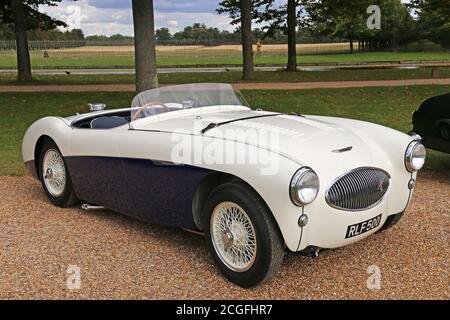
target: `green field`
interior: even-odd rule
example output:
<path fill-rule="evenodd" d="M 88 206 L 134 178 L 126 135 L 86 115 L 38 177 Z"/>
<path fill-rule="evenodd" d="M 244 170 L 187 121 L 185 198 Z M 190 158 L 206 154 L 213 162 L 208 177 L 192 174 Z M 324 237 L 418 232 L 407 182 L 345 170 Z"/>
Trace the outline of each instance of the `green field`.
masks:
<path fill-rule="evenodd" d="M 270 110 L 286 112 L 296 111 L 306 114 L 329 115 L 359 119 L 381 124 L 406 132 L 411 129 L 411 114 L 420 102 L 429 97 L 450 91 L 448 86 L 412 86 L 410 87 L 371 88 L 327 89 L 292 91 L 276 90 L 270 91 L 252 90 L 242 91 L 252 106 Z M 58 115 L 65 116 L 78 112 L 83 112 L 87 110 L 86 103 L 96 101 L 104 102 L 111 108 L 125 107 L 129 105 L 134 93 L 78 93 L 0 93 L 0 175 L 21 175 L 25 173 L 21 159 L 21 140 L 28 126 L 35 120 L 48 115 Z M 450 169 L 450 155 L 429 151 L 429 156 L 426 167 L 430 169 Z"/>
<path fill-rule="evenodd" d="M 300 55 L 297 59 L 299 64 L 353 63 L 385 61 L 431 60 L 450 60 L 450 52 L 408 52 L 404 53 L 388 52 L 375 52 L 373 53 L 334 54 Z M 41 51 L 31 51 L 31 61 L 33 67 L 100 67 L 109 66 L 134 67 L 134 57 L 133 53 L 122 55 L 103 55 L 99 53 L 81 54 L 72 56 L 70 55 L 58 55 L 44 59 Z M 190 66 L 223 65 L 242 65 L 242 58 L 238 55 L 199 56 L 191 55 L 183 55 L 181 56 L 161 57 L 157 59 L 159 66 Z M 255 57 L 255 63 L 261 65 L 285 65 L 287 58 L 283 55 L 273 55 L 269 56 Z M 0 68 L 16 68 L 16 56 L 14 51 L 0 52 Z"/>
<path fill-rule="evenodd" d="M 415 69 L 346 69 L 331 71 L 304 71 L 296 72 L 274 71 L 259 71 L 255 72 L 255 79 L 250 82 L 304 82 L 327 81 L 345 81 L 380 80 L 417 79 L 431 78 L 431 68 L 425 68 Z M 127 84 L 131 84 L 135 82 L 135 76 L 130 74 L 88 75 L 73 75 L 59 74 L 57 75 L 34 75 L 34 81 L 25 84 L 118 84 L 122 83 Z M 230 83 L 249 82 L 242 80 L 242 72 L 230 71 L 232 72 L 223 72 L 163 73 L 159 74 L 159 83 L 164 84 L 194 83 L 203 82 L 213 82 Z M 0 73 L 0 84 L 17 84 L 16 79 L 17 75 L 14 73 Z M 450 78 L 450 67 L 440 67 L 439 72 L 439 78 Z"/>

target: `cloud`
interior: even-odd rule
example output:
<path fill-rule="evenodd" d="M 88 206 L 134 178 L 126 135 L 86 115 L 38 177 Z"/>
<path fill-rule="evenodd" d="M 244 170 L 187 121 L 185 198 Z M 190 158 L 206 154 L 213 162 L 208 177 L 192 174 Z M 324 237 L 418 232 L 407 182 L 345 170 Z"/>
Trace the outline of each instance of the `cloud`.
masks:
<path fill-rule="evenodd" d="M 179 26 L 179 22 L 176 20 L 169 20 L 168 23 L 168 27 L 170 27 L 175 28 Z"/>
<path fill-rule="evenodd" d="M 131 9 L 131 0 L 87 0 L 86 2 L 91 6 L 98 8 L 109 9 L 124 9 L 128 8 Z"/>
<path fill-rule="evenodd" d="M 118 33 L 125 35 L 133 35 L 133 22 L 131 4 L 131 0 L 82 0 L 75 2 L 67 0 L 63 0 L 59 5 L 54 7 L 42 6 L 41 10 L 53 17 L 61 20 L 65 22 L 69 25 L 69 29 L 76 28 L 81 28 L 86 35 L 100 34 L 109 36 Z M 172 33 L 178 32 L 186 26 L 191 25 L 195 22 L 202 22 L 209 26 L 216 27 L 223 29 L 232 30 L 236 27 L 230 25 L 230 19 L 224 15 L 218 16 L 215 11 L 218 2 L 210 0 L 192 0 L 188 1 L 162 0 L 154 0 L 155 20 L 155 28 L 168 27 Z"/>
<path fill-rule="evenodd" d="M 189 12 L 193 13 L 202 12 L 213 12 L 217 9 L 218 5 L 218 1 L 210 0 L 182 0 L 184 1 L 176 0 L 153 0 L 155 11 L 164 12 Z M 87 0 L 90 5 L 98 8 L 117 9 L 131 9 L 131 0 Z"/>
<path fill-rule="evenodd" d="M 133 35 L 131 0 L 80 0 L 75 2 L 68 0 L 63 0 L 59 5 L 54 7 L 42 6 L 41 10 L 53 17 L 61 20 L 67 23 L 70 28 L 81 28 L 86 35 L 101 34 L 108 36 L 117 33 L 125 35 Z M 225 15 L 218 15 L 215 10 L 218 6 L 219 1 L 211 0 L 154 0 L 155 20 L 155 28 L 168 27 L 172 33 L 182 30 L 186 26 L 191 25 L 195 22 L 201 22 L 209 26 L 232 31 L 237 26 L 231 26 L 229 18 Z M 285 0 L 276 0 L 276 4 L 285 4 Z M 403 3 L 411 1 L 409 0 L 402 0 Z M 256 24 L 255 27 L 261 27 Z"/>
<path fill-rule="evenodd" d="M 234 30 L 235 27 L 230 25 L 230 19 L 225 16 L 219 16 L 214 13 L 200 12 L 190 14 L 182 12 L 163 12 L 155 11 L 155 22 L 156 28 L 164 27 L 168 27 L 172 33 L 182 30 L 186 26 L 191 25 L 196 22 L 204 23 L 208 26 L 215 27 L 222 29 Z"/>
<path fill-rule="evenodd" d="M 154 0 L 154 7 L 155 11 L 164 12 L 170 12 L 197 13 L 201 12 L 206 13 L 214 13 L 218 6 L 218 1 L 210 0 L 191 0 L 187 1 L 171 0 Z"/>

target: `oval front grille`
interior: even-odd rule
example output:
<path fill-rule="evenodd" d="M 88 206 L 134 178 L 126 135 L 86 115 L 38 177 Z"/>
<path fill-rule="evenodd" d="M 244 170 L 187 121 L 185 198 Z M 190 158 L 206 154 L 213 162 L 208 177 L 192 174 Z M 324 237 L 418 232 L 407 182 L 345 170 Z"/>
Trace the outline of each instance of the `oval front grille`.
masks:
<path fill-rule="evenodd" d="M 355 211 L 365 210 L 373 207 L 383 200 L 383 198 L 388 190 L 390 183 L 390 175 L 383 170 L 375 168 L 358 168 L 347 173 L 335 180 L 326 192 L 326 200 L 329 205 L 338 209 L 344 210 Z"/>

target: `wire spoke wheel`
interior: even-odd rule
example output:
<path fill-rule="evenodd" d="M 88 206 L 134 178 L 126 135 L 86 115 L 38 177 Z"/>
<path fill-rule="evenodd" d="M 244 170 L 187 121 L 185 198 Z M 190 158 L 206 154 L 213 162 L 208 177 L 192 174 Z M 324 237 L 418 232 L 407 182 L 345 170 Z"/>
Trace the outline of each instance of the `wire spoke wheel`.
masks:
<path fill-rule="evenodd" d="M 42 166 L 42 170 L 43 180 L 46 187 L 48 191 L 52 196 L 57 197 L 62 195 L 64 191 L 66 183 L 66 171 L 63 159 L 59 152 L 53 149 L 48 149 L 45 153 L 43 159 Z"/>
<path fill-rule="evenodd" d="M 227 201 L 218 204 L 214 209 L 211 216 L 210 226 L 210 230 L 212 241 L 214 248 L 222 262 L 235 272 L 244 272 L 251 268 L 254 263 L 256 258 L 257 248 L 256 236 L 254 227 L 248 215 L 240 206 L 233 202 Z"/>

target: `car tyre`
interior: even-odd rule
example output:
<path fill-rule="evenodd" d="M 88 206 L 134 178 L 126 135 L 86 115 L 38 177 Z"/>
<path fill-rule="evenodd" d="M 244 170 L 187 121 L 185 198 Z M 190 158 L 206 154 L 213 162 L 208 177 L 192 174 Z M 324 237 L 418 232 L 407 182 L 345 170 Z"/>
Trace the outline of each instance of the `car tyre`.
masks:
<path fill-rule="evenodd" d="M 235 182 L 221 185 L 214 189 L 205 206 L 203 213 L 206 243 L 215 262 L 225 277 L 235 284 L 246 288 L 255 286 L 272 278 L 281 267 L 285 252 L 283 239 L 276 223 L 269 209 L 256 193 L 243 183 Z"/>
<path fill-rule="evenodd" d="M 71 179 L 64 159 L 59 149 L 54 141 L 49 139 L 44 142 L 39 154 L 38 171 L 40 181 L 47 196 L 51 203 L 59 207 L 66 207 L 71 206 L 77 203 L 77 199 L 74 192 Z"/>

